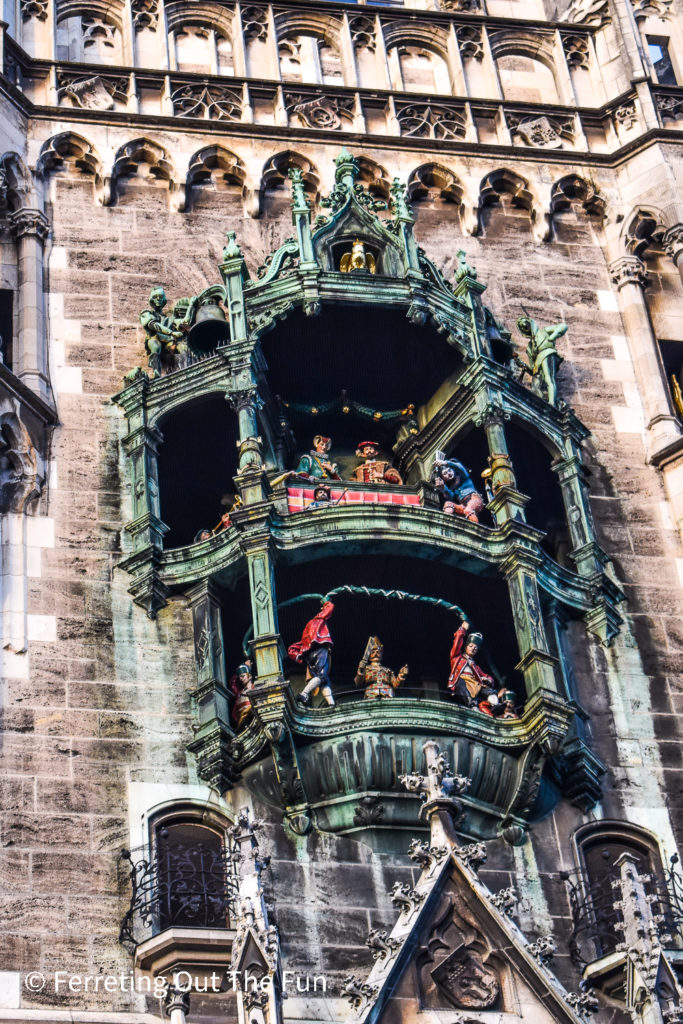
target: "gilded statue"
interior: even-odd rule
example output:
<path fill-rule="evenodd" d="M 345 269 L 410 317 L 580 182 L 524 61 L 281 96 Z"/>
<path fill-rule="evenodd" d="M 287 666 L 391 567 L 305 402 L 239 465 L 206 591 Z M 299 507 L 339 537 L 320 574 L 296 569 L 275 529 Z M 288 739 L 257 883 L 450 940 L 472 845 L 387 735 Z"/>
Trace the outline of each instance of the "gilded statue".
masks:
<path fill-rule="evenodd" d="M 368 272 L 371 274 L 376 274 L 376 262 L 372 253 L 365 251 L 364 243 L 358 239 L 353 242 L 351 252 L 344 253 L 341 258 L 340 265 L 340 270 L 343 273 L 360 272 Z"/>

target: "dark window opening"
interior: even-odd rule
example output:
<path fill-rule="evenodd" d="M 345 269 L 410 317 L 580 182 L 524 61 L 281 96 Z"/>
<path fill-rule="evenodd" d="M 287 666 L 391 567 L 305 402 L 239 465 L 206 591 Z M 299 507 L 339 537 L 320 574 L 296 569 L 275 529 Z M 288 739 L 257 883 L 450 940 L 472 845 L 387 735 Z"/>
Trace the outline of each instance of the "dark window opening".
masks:
<path fill-rule="evenodd" d="M 297 311 L 263 339 L 263 351 L 269 368 L 268 377 L 272 393 L 289 402 L 306 403 L 315 406 L 337 398 L 345 388 L 350 398 L 374 409 L 385 410 L 401 409 L 413 403 L 418 407 L 431 397 L 437 389 L 462 363 L 460 353 L 428 327 L 420 327 L 407 320 L 405 310 L 362 306 L 337 306 L 324 309 L 320 316 L 308 317 Z"/>
<path fill-rule="evenodd" d="M 535 437 L 514 422 L 506 425 L 507 440 L 519 491 L 531 498 L 526 508 L 527 522 L 546 532 L 541 545 L 556 562 L 574 570 L 575 566 L 569 557 L 572 546 L 560 484 L 555 473 L 551 468 L 552 457 L 545 447 Z"/>
<path fill-rule="evenodd" d="M 664 85 L 678 85 L 677 80 L 669 52 L 668 39 L 647 37 L 648 50 L 650 59 L 652 63 L 658 83 Z"/>
<path fill-rule="evenodd" d="M 13 316 L 13 291 L 9 289 L 0 289 L 0 357 L 3 363 L 11 370 L 13 367 L 13 337 L 14 333 Z"/>
<path fill-rule="evenodd" d="M 659 342 L 660 353 L 675 411 L 683 421 L 683 341 L 664 340 Z"/>
<path fill-rule="evenodd" d="M 160 448 L 158 460 L 159 491 L 161 518 L 170 528 L 165 538 L 165 548 L 172 548 L 192 543 L 200 531 L 210 531 L 219 526 L 222 515 L 228 510 L 235 488 L 233 477 L 237 471 L 237 418 L 222 396 L 213 396 L 179 409 L 169 414 L 160 425 L 164 441 Z"/>
<path fill-rule="evenodd" d="M 154 835 L 158 883 L 158 917 L 160 930 L 175 926 L 184 927 L 229 928 L 229 909 L 233 893 L 223 837 L 213 830 L 193 822 L 174 822 L 158 826 Z"/>

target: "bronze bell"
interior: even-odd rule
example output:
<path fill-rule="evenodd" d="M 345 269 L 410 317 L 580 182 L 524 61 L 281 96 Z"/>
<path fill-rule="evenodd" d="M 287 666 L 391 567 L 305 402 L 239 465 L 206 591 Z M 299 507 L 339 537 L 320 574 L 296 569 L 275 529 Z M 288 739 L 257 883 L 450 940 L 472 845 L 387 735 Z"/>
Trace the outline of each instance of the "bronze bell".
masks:
<path fill-rule="evenodd" d="M 216 300 L 210 300 L 199 307 L 194 324 L 188 334 L 187 341 L 188 346 L 195 354 L 204 355 L 222 345 L 227 344 L 230 338 L 230 330 L 223 311 Z"/>

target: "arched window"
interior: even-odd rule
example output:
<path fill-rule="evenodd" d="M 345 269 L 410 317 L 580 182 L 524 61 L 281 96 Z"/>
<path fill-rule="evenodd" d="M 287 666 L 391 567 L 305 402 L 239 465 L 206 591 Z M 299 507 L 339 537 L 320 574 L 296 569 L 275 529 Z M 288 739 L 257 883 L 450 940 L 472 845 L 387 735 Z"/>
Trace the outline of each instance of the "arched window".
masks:
<path fill-rule="evenodd" d="M 93 12 L 73 15 L 60 19 L 57 28 L 57 55 L 60 60 L 101 64 L 120 64 L 122 60 L 122 39 L 119 27 L 112 19 Z"/>
<path fill-rule="evenodd" d="M 422 92 L 446 95 L 451 91 L 447 64 L 443 58 L 433 51 L 418 44 L 395 46 L 388 51 L 388 56 L 393 88 L 413 92 Z"/>
<path fill-rule="evenodd" d="M 621 856 L 626 854 L 630 855 L 649 895 L 656 895 L 663 905 L 668 902 L 663 866 L 655 838 L 644 829 L 627 823 L 605 820 L 591 823 L 579 829 L 574 837 L 576 853 L 579 869 L 575 880 L 568 871 L 561 875 L 568 884 L 573 926 L 570 947 L 573 960 L 579 963 L 590 963 L 614 952 L 623 936 L 619 926 L 622 917 L 615 904 L 620 899 L 612 884 L 617 883 L 621 876 Z"/>
<path fill-rule="evenodd" d="M 560 101 L 553 73 L 545 63 L 525 55 L 515 54 L 506 54 L 498 57 L 496 62 L 504 97 L 507 101 L 516 101 L 537 102 L 547 104 L 558 104 Z"/>
<path fill-rule="evenodd" d="M 177 70 L 195 72 L 212 72 L 228 75 L 234 74 L 232 44 L 226 36 L 207 26 L 201 25 L 184 25 L 173 32 Z"/>
<path fill-rule="evenodd" d="M 236 881 L 226 839 L 225 826 L 218 820 L 206 820 L 189 811 L 185 814 L 165 815 L 151 825 L 151 841 L 156 883 L 155 914 L 159 932 L 171 927 L 214 928 L 230 928 L 230 912 L 236 886 Z"/>
<path fill-rule="evenodd" d="M 280 72 L 284 81 L 296 81 L 327 84 L 343 84 L 343 67 L 340 53 L 330 42 L 309 34 L 300 34 L 281 39 L 279 46 Z"/>

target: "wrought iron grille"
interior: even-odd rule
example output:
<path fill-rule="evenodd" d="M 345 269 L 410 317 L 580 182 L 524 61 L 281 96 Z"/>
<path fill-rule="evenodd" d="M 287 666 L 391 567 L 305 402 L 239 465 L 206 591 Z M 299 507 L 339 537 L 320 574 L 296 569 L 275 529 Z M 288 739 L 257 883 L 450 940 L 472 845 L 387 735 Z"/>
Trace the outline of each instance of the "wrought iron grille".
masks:
<path fill-rule="evenodd" d="M 156 834 L 152 855 L 148 858 L 123 850 L 120 858 L 127 864 L 131 893 L 131 903 L 121 923 L 119 941 L 134 947 L 147 938 L 173 926 L 201 928 L 230 928 L 230 918 L 234 915 L 239 883 L 237 866 L 240 859 L 238 847 L 228 837 L 219 849 L 203 843 L 191 844 L 170 843 L 165 829 Z"/>
<path fill-rule="evenodd" d="M 568 943 L 571 959 L 580 968 L 616 951 L 623 940 L 623 917 L 615 905 L 622 897 L 620 872 L 618 867 L 611 865 L 596 877 L 589 877 L 585 871 L 561 872 L 560 877 L 567 887 L 572 923 L 572 930 Z M 683 945 L 683 880 L 677 869 L 678 855 L 674 854 L 663 873 L 642 873 L 641 878 L 650 904 L 660 940 L 664 946 L 679 948 Z"/>

